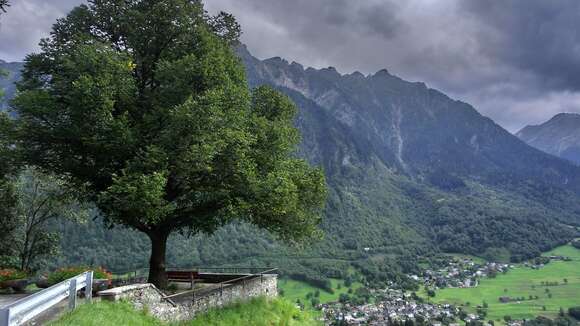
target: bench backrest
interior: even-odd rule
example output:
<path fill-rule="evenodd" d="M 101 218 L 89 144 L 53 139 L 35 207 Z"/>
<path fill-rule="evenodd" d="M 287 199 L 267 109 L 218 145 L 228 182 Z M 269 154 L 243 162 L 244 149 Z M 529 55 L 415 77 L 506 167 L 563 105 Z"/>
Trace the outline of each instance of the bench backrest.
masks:
<path fill-rule="evenodd" d="M 169 281 L 182 281 L 189 282 L 193 279 L 195 279 L 199 276 L 197 271 L 167 271 L 167 277 Z"/>

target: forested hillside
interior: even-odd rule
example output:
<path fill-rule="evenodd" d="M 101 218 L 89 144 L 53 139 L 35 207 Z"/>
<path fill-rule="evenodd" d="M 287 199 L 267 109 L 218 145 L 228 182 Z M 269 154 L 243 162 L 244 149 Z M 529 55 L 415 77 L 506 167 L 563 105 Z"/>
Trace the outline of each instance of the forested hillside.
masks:
<path fill-rule="evenodd" d="M 254 57 L 242 46 L 238 52 L 245 64 L 250 87 L 268 83 L 290 96 L 299 108 L 297 124 L 303 135 L 299 155 L 324 168 L 330 190 L 323 223 L 324 239 L 295 248 L 279 244 L 270 235 L 243 224 L 229 225 L 212 236 L 198 236 L 192 239 L 174 235 L 168 247 L 168 260 L 173 266 L 246 265 L 275 265 L 296 276 L 309 274 L 312 282 L 328 276 L 341 276 L 352 266 L 358 268 L 372 281 L 383 281 L 417 269 L 417 258 L 437 251 L 460 252 L 493 257 L 494 253 L 509 251 L 513 261 L 526 259 L 567 241 L 577 234 L 569 225 L 580 225 L 580 169 L 569 163 L 530 147 L 467 104 L 454 100 L 422 83 L 407 82 L 383 70 L 368 76 L 357 73 L 342 75 L 332 68 L 317 70 L 275 58 L 262 61 Z M 149 244 L 143 236 L 124 229 L 107 231 L 98 218 L 83 225 L 60 221 L 52 226 L 62 234 L 62 258 L 53 265 L 78 263 L 99 264 L 122 271 L 146 266 Z"/>

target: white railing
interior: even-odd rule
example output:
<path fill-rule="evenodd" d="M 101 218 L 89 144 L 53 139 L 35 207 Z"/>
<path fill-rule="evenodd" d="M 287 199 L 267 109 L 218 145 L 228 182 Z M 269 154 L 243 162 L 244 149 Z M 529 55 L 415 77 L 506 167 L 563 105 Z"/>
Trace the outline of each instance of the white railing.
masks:
<path fill-rule="evenodd" d="M 90 303 L 92 296 L 93 271 L 88 271 L 38 292 L 17 301 L 9 305 L 0 308 L 0 326 L 15 326 L 20 325 L 30 320 L 51 308 L 68 297 L 69 309 L 75 309 L 76 305 L 77 291 L 85 288 L 85 296 Z"/>

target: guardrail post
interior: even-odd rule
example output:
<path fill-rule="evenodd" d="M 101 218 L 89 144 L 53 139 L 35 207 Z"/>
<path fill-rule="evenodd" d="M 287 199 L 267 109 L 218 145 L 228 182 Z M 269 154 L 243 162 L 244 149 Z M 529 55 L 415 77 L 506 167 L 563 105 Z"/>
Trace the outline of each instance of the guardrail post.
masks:
<path fill-rule="evenodd" d="M 70 310 L 74 310 L 76 307 L 76 278 L 74 278 L 70 280 L 69 287 L 69 308 Z"/>
<path fill-rule="evenodd" d="M 90 303 L 92 302 L 92 293 L 93 275 L 93 271 L 88 271 L 86 274 L 86 278 L 85 297 L 87 302 Z"/>
<path fill-rule="evenodd" d="M 10 309 L 0 309 L 0 326 L 9 326 L 10 324 Z"/>

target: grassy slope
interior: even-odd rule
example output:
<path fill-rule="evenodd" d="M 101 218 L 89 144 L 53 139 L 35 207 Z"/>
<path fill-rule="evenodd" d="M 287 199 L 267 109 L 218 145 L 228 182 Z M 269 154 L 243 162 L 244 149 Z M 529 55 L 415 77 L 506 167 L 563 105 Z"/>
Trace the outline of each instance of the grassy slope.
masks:
<path fill-rule="evenodd" d="M 299 298 L 303 303 L 308 304 L 309 300 L 305 298 L 309 292 L 313 294 L 318 290 L 321 293 L 319 298 L 321 303 L 337 301 L 341 293 L 347 293 L 349 288 L 344 286 L 344 281 L 335 279 L 330 279 L 332 284 L 333 293 L 318 288 L 303 282 L 285 278 L 278 281 L 278 287 L 284 291 L 284 298 L 292 302 L 296 302 Z M 358 282 L 354 282 L 351 286 L 353 291 L 362 286 L 362 284 Z M 338 288 L 338 284 L 342 285 L 340 290 Z"/>
<path fill-rule="evenodd" d="M 143 312 L 134 310 L 132 306 L 128 303 L 121 302 L 117 303 L 105 302 L 99 302 L 94 304 L 85 304 L 80 306 L 73 312 L 67 314 L 57 321 L 49 325 L 54 326 L 80 326 L 115 325 L 138 326 L 138 325 L 149 326 L 160 326 L 165 324 Z"/>
<path fill-rule="evenodd" d="M 175 324 L 166 324 L 148 315 L 144 312 L 134 310 L 130 304 L 121 302 L 120 303 L 100 302 L 90 305 L 83 305 L 71 313 L 64 316 L 59 320 L 50 325 L 55 326 L 105 326 L 109 325 L 140 326 L 204 326 L 208 325 L 219 326 L 239 325 L 270 326 L 277 325 L 292 326 L 307 325 L 320 325 L 312 316 L 297 309 L 293 303 L 283 299 L 269 300 L 258 298 L 247 303 L 237 304 L 221 309 L 216 309 L 198 317 L 192 321 Z"/>
<path fill-rule="evenodd" d="M 234 305 L 225 309 L 217 309 L 199 317 L 188 323 L 184 323 L 184 325 L 199 326 L 243 325 L 267 326 L 274 325 L 294 326 L 303 325 L 307 326 L 314 325 L 321 325 L 313 317 L 306 312 L 300 311 L 293 303 L 286 300 L 276 300 L 268 301 L 261 298 L 251 301 L 250 303 Z"/>
<path fill-rule="evenodd" d="M 433 301 L 438 302 L 445 302 L 457 304 L 471 302 L 471 307 L 467 310 L 475 311 L 474 307 L 485 301 L 489 304 L 488 319 L 498 320 L 509 314 L 513 318 L 532 318 L 538 315 L 543 315 L 549 317 L 555 317 L 558 313 L 560 307 L 580 306 L 580 251 L 570 246 L 562 246 L 544 255 L 559 255 L 571 257 L 574 261 L 568 262 L 553 261 L 540 270 L 518 267 L 503 275 L 499 275 L 493 279 L 483 279 L 479 287 L 466 289 L 452 288 L 439 290 Z M 525 301 L 520 302 L 500 303 L 498 299 L 500 296 L 519 297 L 526 297 Z M 560 282 L 560 286 L 541 287 L 541 281 Z M 530 295 L 539 296 L 539 300 L 526 300 Z M 551 292 L 551 299 L 545 291 L 546 287 Z M 564 285 L 563 278 L 568 279 L 568 283 Z M 542 306 L 546 306 L 546 311 L 542 311 Z M 534 284 L 536 289 L 531 289 Z"/>

